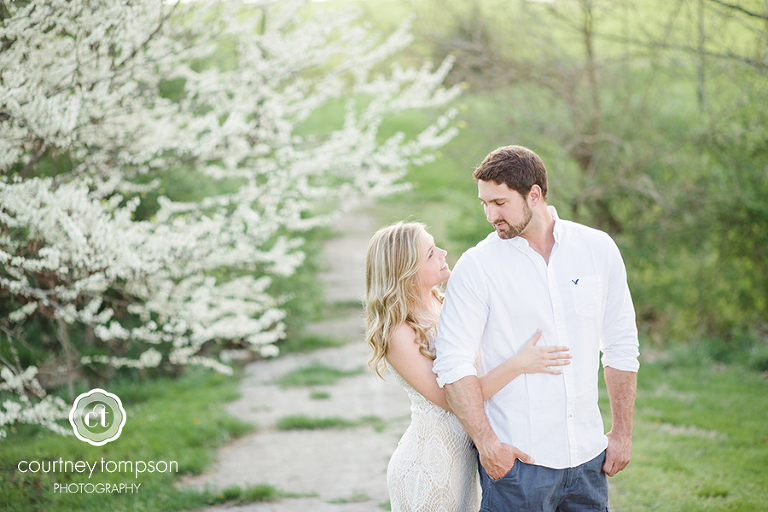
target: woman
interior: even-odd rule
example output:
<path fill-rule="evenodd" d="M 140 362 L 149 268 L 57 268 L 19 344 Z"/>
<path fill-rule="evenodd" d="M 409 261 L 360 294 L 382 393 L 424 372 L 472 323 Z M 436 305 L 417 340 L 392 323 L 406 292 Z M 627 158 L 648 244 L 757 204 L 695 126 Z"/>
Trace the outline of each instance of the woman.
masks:
<path fill-rule="evenodd" d="M 391 506 L 394 512 L 457 512 L 478 511 L 480 504 L 480 490 L 475 456 L 472 452 L 471 441 L 456 417 L 451 412 L 444 393 L 431 370 L 435 354 L 433 344 L 443 298 L 437 286 L 449 279 L 450 271 L 445 261 L 446 251 L 434 246 L 434 240 L 421 223 L 398 223 L 378 231 L 371 240 L 366 259 L 366 338 L 373 352 L 369 365 L 381 377 L 383 368 L 388 368 L 408 393 L 412 403 L 412 421 L 389 462 L 387 477 Z M 514 378 L 524 373 L 540 373 L 561 374 L 560 370 L 548 368 L 570 364 L 567 347 L 537 347 L 536 343 L 542 335 L 540 330 L 516 355 L 479 379 L 484 399 L 488 398 Z"/>

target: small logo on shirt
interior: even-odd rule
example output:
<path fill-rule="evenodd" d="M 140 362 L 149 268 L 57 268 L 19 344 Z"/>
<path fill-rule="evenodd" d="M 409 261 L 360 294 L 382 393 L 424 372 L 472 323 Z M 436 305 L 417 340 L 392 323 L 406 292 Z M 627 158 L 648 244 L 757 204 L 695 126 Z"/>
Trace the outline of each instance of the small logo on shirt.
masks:
<path fill-rule="evenodd" d="M 579 279 L 575 279 L 577 280 L 571 280 L 574 285 L 578 285 L 579 281 Z"/>

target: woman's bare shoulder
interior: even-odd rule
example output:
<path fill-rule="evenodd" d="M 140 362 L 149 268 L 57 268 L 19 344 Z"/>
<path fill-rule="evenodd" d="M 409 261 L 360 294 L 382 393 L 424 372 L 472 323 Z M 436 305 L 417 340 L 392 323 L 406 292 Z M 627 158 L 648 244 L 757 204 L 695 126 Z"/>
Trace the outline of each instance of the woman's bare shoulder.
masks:
<path fill-rule="evenodd" d="M 403 347 L 414 343 L 416 339 L 416 332 L 411 326 L 406 323 L 401 323 L 392 333 L 390 339 L 390 346 Z"/>

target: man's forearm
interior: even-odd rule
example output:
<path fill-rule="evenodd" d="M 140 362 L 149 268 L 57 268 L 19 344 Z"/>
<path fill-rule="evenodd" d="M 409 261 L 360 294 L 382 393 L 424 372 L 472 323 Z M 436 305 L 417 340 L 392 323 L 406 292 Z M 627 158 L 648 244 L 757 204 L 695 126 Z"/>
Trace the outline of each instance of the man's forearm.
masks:
<path fill-rule="evenodd" d="M 517 458 L 529 464 L 535 463 L 532 458 L 515 447 L 501 443 L 492 429 L 485 413 L 479 381 L 476 376 L 470 376 L 445 386 L 447 400 L 454 413 L 458 418 L 473 441 L 478 451 L 480 463 L 491 478 L 496 479 L 503 477 L 513 466 Z"/>
<path fill-rule="evenodd" d="M 480 451 L 483 446 L 499 441 L 491 428 L 484 410 L 481 388 L 478 378 L 474 376 L 467 376 L 454 383 L 445 385 L 445 390 L 447 401 L 453 412 L 460 421 L 468 434 Z"/>
<path fill-rule="evenodd" d="M 633 426 L 633 414 L 635 402 L 637 379 L 637 373 L 618 370 L 608 366 L 604 370 L 605 379 L 610 401 L 612 417 L 612 432 L 619 435 L 631 437 Z"/>
<path fill-rule="evenodd" d="M 627 466 L 631 457 L 633 421 L 633 415 L 636 391 L 637 374 L 635 372 L 621 371 L 606 365 L 604 375 L 611 405 L 612 421 L 611 431 L 607 434 L 608 442 L 603 470 L 609 476 L 613 476 Z"/>

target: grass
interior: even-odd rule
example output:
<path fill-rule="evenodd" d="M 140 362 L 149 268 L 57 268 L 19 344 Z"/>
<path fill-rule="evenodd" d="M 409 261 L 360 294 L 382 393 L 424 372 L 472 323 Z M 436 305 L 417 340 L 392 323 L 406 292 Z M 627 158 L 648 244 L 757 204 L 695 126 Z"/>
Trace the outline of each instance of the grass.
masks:
<path fill-rule="evenodd" d="M 178 488 L 174 485 L 180 475 L 199 474 L 211 463 L 215 448 L 250 431 L 252 426 L 227 415 L 222 404 L 237 398 L 237 378 L 220 376 L 214 372 L 193 370 L 179 379 L 160 379 L 149 381 L 125 381 L 113 384 L 109 390 L 119 396 L 126 411 L 127 421 L 119 439 L 98 448 L 78 440 L 73 436 L 64 437 L 29 426 L 18 426 L 0 446 L 0 510 L 7 512 L 43 510 L 50 512 L 66 511 L 137 510 L 188 510 L 227 500 L 231 490 L 222 498 L 217 492 Z M 20 461 L 87 461 L 92 464 L 99 461 L 177 461 L 179 473 L 173 472 L 135 474 L 102 472 L 98 465 L 91 476 L 75 472 L 23 473 L 17 469 Z M 62 494 L 53 492 L 54 484 L 89 483 L 142 484 L 138 492 L 129 494 L 83 493 Z M 260 494 L 247 490 L 240 495 L 240 500 L 256 500 Z"/>
<path fill-rule="evenodd" d="M 246 486 L 245 488 L 235 485 L 227 487 L 218 492 L 206 491 L 213 503 L 242 504 L 258 502 L 264 502 L 275 501 L 290 496 L 269 484 L 258 484 Z"/>
<path fill-rule="evenodd" d="M 323 430 L 330 429 L 349 428 L 355 426 L 356 422 L 348 419 L 337 417 L 312 418 L 305 415 L 291 415 L 279 419 L 276 423 L 277 430 Z"/>
<path fill-rule="evenodd" d="M 370 496 L 363 492 L 358 491 L 354 493 L 348 498 L 340 498 L 328 501 L 328 503 L 333 504 L 338 504 L 359 503 L 369 501 L 371 500 Z"/>
<path fill-rule="evenodd" d="M 277 343 L 281 354 L 292 353 L 302 353 L 314 351 L 319 349 L 342 346 L 351 340 L 336 337 L 313 334 L 309 334 L 300 331 L 289 333 L 286 339 Z M 298 311 L 308 317 L 304 320 L 317 321 L 328 320 L 344 318 L 354 314 L 362 317 L 362 306 L 360 301 L 340 301 L 331 303 L 320 303 L 310 311 L 308 307 L 306 311 Z M 301 296 L 322 296 L 322 293 L 313 293 L 312 288 L 303 289 Z M 295 323 L 305 325 L 306 321 Z M 320 302 L 315 297 L 314 302 Z M 314 260 L 320 259 L 315 255 Z"/>
<path fill-rule="evenodd" d="M 279 419 L 276 423 L 277 430 L 316 430 L 339 429 L 352 428 L 361 426 L 370 425 L 377 431 L 383 430 L 385 424 L 381 418 L 374 416 L 367 416 L 356 420 L 352 420 L 335 416 L 331 417 L 315 418 L 309 417 L 305 415 L 291 415 Z"/>
<path fill-rule="evenodd" d="M 768 376 L 733 365 L 689 366 L 656 363 L 642 365 L 639 375 L 632 460 L 627 469 L 611 479 L 612 508 L 621 512 L 646 511 L 675 512 L 683 510 L 740 511 L 763 511 L 768 498 Z M 607 401 L 603 395 L 602 410 L 607 411 Z M 607 426 L 611 418 L 605 417 Z"/>
<path fill-rule="evenodd" d="M 739 366 L 683 364 L 677 360 L 642 364 L 639 377 L 632 462 L 627 469 L 611 479 L 612 509 L 623 512 L 699 510 L 724 511 L 762 511 L 768 498 L 768 376 Z M 55 495 L 50 491 L 54 482 L 88 482 L 87 476 L 19 473 L 16 469 L 19 460 L 118 460 L 179 460 L 179 474 L 198 474 L 211 460 L 211 449 L 250 430 L 250 426 L 226 416 L 220 404 L 236 398 L 236 379 L 210 373 L 196 372 L 180 379 L 123 383 L 112 389 L 123 401 L 129 419 L 119 440 L 98 448 L 79 441 L 29 429 L 0 444 L 0 509 L 7 511 L 29 511 L 164 510 L 190 510 L 214 504 L 273 500 L 291 497 L 268 484 L 209 491 L 175 488 L 176 474 L 142 474 L 136 482 L 142 484 L 140 493 L 125 495 Z M 279 420 L 283 429 L 353 428 L 366 425 L 381 426 L 385 423 L 378 417 L 353 419 L 294 416 Z M 117 483 L 135 479 L 95 472 L 90 481 Z M 601 408 L 608 412 L 607 395 L 602 391 Z M 607 428 L 611 418 L 606 414 Z"/>
<path fill-rule="evenodd" d="M 315 335 L 311 335 L 294 336 L 290 337 L 283 341 L 278 345 L 280 349 L 281 354 L 290 353 L 300 353 L 309 352 L 323 348 L 336 347 L 343 346 L 347 341 L 338 338 Z"/>
<path fill-rule="evenodd" d="M 319 385 L 329 385 L 333 384 L 341 378 L 349 376 L 361 374 L 364 370 L 361 368 L 353 370 L 342 370 L 325 365 L 319 362 L 314 362 L 309 365 L 292 371 L 285 374 L 275 382 L 284 387 L 312 386 Z"/>
<path fill-rule="evenodd" d="M 362 315 L 363 303 L 359 300 L 348 300 L 346 301 L 337 301 L 326 305 L 325 310 L 322 315 L 322 319 L 339 318 L 343 318 L 351 314 L 357 313 Z"/>

